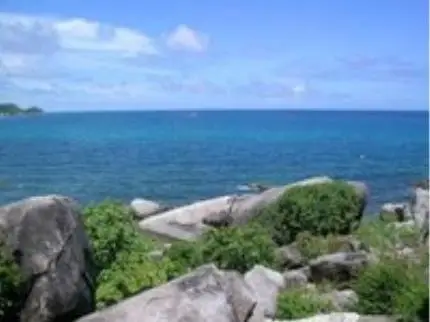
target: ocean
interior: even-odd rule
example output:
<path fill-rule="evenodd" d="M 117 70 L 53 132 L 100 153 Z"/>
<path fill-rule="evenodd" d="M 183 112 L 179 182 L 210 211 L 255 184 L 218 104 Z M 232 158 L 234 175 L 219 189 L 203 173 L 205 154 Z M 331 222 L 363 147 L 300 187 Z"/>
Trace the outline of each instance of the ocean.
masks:
<path fill-rule="evenodd" d="M 410 186 L 415 182 L 428 177 L 429 165 L 428 112 L 358 112 L 284 111 L 174 111 L 168 112 L 129 112 L 49 113 L 40 116 L 0 118 L 0 204 L 35 195 L 56 194 L 71 196 L 83 204 L 100 201 L 109 198 L 128 202 L 134 198 L 141 197 L 176 205 L 226 194 L 237 193 L 240 186 L 252 182 L 278 185 L 313 176 L 326 175 L 341 179 L 362 180 L 368 184 L 371 197 L 368 212 L 373 213 L 383 202 L 404 200 L 408 195 Z"/>

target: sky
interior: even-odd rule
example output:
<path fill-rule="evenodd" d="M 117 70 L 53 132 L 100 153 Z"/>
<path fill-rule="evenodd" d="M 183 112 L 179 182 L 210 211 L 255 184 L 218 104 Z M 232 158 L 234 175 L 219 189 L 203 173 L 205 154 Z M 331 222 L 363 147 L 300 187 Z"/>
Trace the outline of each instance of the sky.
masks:
<path fill-rule="evenodd" d="M 429 52 L 428 0 L 208 0 L 204 1 L 194 0 L 0 0 L 0 101 L 15 102 L 21 105 L 36 105 L 50 111 L 185 109 L 270 109 L 274 108 L 299 109 L 375 109 L 412 110 L 428 108 L 429 90 L 428 74 Z"/>

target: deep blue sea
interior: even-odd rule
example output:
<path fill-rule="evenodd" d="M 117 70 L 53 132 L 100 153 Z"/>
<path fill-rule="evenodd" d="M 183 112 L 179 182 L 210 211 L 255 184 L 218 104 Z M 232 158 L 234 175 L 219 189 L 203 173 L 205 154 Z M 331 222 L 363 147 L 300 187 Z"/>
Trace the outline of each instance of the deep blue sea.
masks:
<path fill-rule="evenodd" d="M 366 181 L 371 191 L 370 212 L 383 202 L 405 199 L 411 184 L 429 176 L 428 112 L 341 112 L 287 111 L 238 111 L 198 112 L 116 112 L 47 114 L 33 117 L 0 118 L 0 204 L 29 196 L 57 193 L 72 196 L 82 203 L 112 198 L 128 201 L 138 196 L 176 204 L 236 192 L 237 186 L 251 182 L 261 182 L 269 184 L 282 184 L 311 176 L 322 175 Z"/>

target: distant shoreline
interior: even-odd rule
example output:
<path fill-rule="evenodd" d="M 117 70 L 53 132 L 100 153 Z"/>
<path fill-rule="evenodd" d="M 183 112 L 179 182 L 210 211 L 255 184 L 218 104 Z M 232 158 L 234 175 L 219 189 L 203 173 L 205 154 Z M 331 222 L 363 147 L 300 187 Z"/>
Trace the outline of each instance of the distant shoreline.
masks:
<path fill-rule="evenodd" d="M 30 115 L 41 114 L 45 112 L 40 108 L 35 106 L 34 106 L 27 108 L 22 108 L 17 105 L 13 103 L 0 103 L 0 117 L 10 117 L 22 115 Z"/>
<path fill-rule="evenodd" d="M 138 109 L 112 110 L 81 110 L 77 111 L 71 110 L 43 111 L 44 114 L 89 114 L 112 113 L 203 113 L 269 113 L 278 113 L 282 112 L 303 113 L 368 113 L 381 114 L 400 113 L 423 114 L 429 114 L 429 110 L 420 109 L 408 110 L 386 110 L 382 109 L 378 110 L 368 110 L 352 109 L 348 110 L 344 109 L 220 109 L 214 109 L 150 109 L 142 110 Z"/>

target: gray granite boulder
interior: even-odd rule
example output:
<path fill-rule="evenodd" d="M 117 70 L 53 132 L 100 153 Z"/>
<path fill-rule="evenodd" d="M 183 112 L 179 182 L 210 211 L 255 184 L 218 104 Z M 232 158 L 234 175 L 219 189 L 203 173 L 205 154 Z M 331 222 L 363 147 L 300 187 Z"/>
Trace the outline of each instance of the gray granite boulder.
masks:
<path fill-rule="evenodd" d="M 257 300 L 257 305 L 261 307 L 263 311 L 264 316 L 269 317 L 274 317 L 276 312 L 277 299 L 279 292 L 285 287 L 284 278 L 280 273 L 260 265 L 256 265 L 254 268 L 245 274 L 244 278 L 246 282 L 253 290 L 256 296 Z"/>
<path fill-rule="evenodd" d="M 285 286 L 286 289 L 298 288 L 306 286 L 308 284 L 311 274 L 310 268 L 306 266 L 302 268 L 293 270 L 289 270 L 285 272 L 283 274 Z"/>
<path fill-rule="evenodd" d="M 224 196 L 216 198 L 201 201 L 165 212 L 145 219 L 139 222 L 140 229 L 145 233 L 161 239 L 170 240 L 195 240 L 211 228 L 211 227 L 203 222 L 204 219 L 212 215 L 217 216 L 220 212 L 226 211 L 230 208 L 231 196 Z"/>
<path fill-rule="evenodd" d="M 0 230 L 2 238 L 13 253 L 23 273 L 28 287 L 21 315 L 21 320 L 26 322 L 73 321 L 80 316 L 90 313 L 95 309 L 94 290 L 95 271 L 90 246 L 81 221 L 81 216 L 78 206 L 70 199 L 65 197 L 52 195 L 53 196 L 35 197 L 10 204 L 0 208 Z"/>
<path fill-rule="evenodd" d="M 251 289 L 245 282 L 239 273 L 228 271 L 220 271 L 212 264 L 202 266 L 188 274 L 159 287 L 146 291 L 101 311 L 92 314 L 78 320 L 80 322 L 192 322 L 196 321 L 207 322 L 231 322 L 264 321 L 263 316 L 256 316 L 256 309 L 257 302 Z"/>
<path fill-rule="evenodd" d="M 315 177 L 279 187 L 270 188 L 258 194 L 234 195 L 226 196 L 200 201 L 181 207 L 170 210 L 145 219 L 139 222 L 139 228 L 144 232 L 160 239 L 173 240 L 196 240 L 205 232 L 214 227 L 245 224 L 259 214 L 259 210 L 272 203 L 278 199 L 280 195 L 292 188 L 298 186 L 312 185 L 332 182 L 333 180 L 327 177 Z M 367 188 L 363 183 L 357 182 L 348 182 L 353 186 L 360 198 L 361 205 L 363 211 L 367 201 Z"/>
<path fill-rule="evenodd" d="M 295 242 L 288 245 L 281 247 L 276 250 L 276 255 L 282 268 L 287 269 L 293 269 L 302 267 L 306 264 L 306 260 L 299 250 Z"/>
<path fill-rule="evenodd" d="M 143 219 L 154 215 L 161 211 L 164 208 L 158 203 L 150 200 L 139 198 L 133 200 L 130 204 L 130 208 L 132 209 L 135 214 L 137 218 Z"/>
<path fill-rule="evenodd" d="M 371 256 L 366 252 L 361 251 L 359 252 L 342 252 L 321 256 L 309 262 L 311 274 L 311 280 L 314 282 L 319 282 L 324 280 L 328 280 L 342 282 L 347 281 L 357 276 L 358 273 L 371 262 Z"/>

